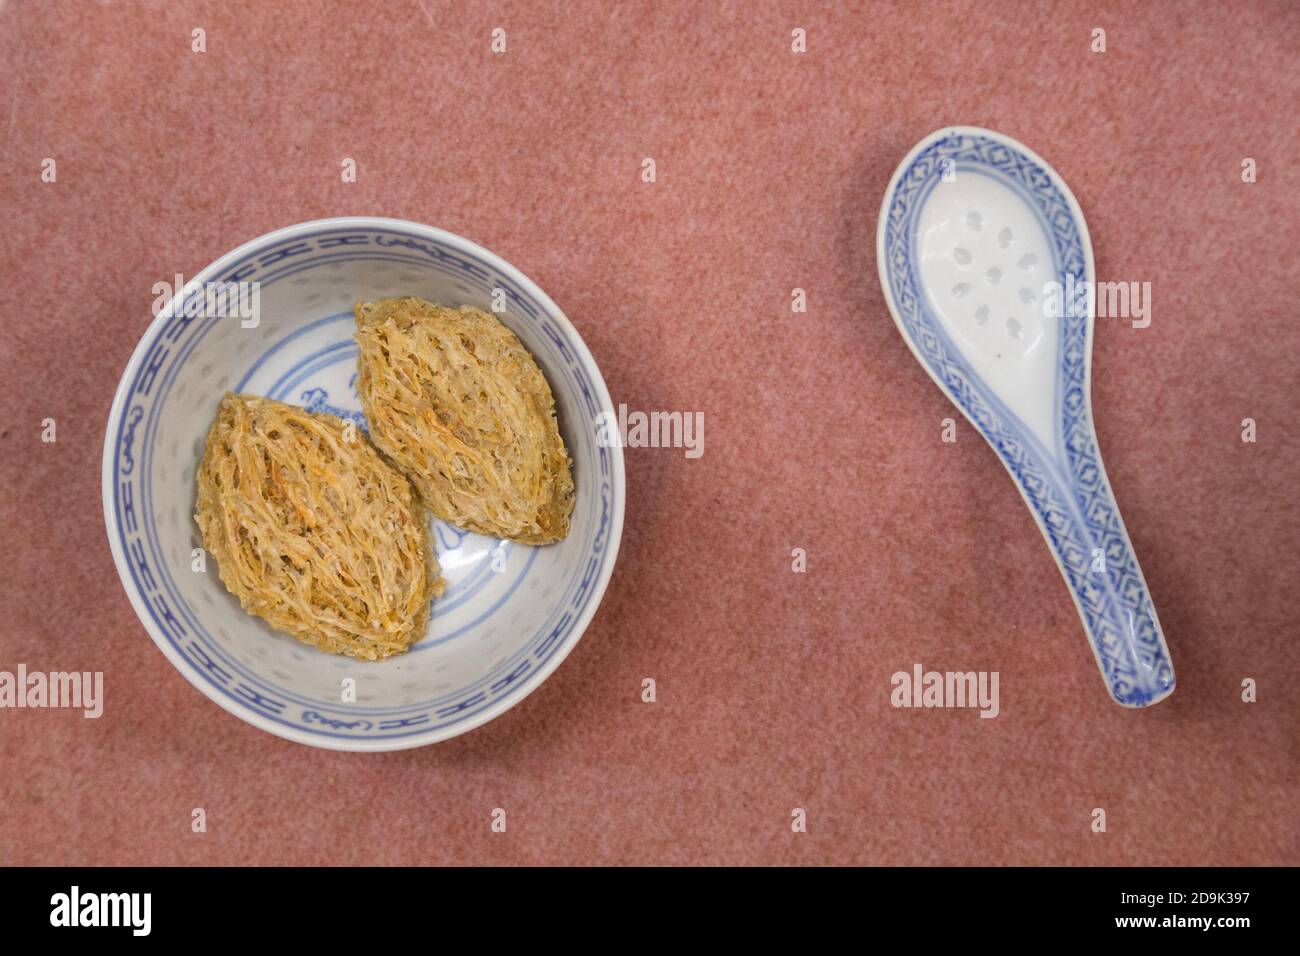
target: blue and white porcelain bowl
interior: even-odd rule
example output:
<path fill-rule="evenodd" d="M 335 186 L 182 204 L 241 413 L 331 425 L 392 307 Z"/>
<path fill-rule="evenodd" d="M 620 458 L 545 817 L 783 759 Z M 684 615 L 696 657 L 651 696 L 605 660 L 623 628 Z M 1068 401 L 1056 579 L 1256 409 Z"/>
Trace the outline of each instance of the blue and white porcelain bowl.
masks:
<path fill-rule="evenodd" d="M 624 512 L 625 479 L 621 448 L 598 441 L 598 425 L 614 414 L 603 378 L 581 338 L 555 303 L 515 267 L 470 241 L 425 225 L 383 218 L 339 218 L 294 225 L 244 244 L 207 267 L 164 307 L 135 350 L 117 389 L 105 437 L 102 480 L 105 517 L 115 563 L 133 607 L 153 640 L 188 680 L 225 709 L 261 729 L 301 743 L 334 749 L 372 751 L 408 748 L 447 739 L 490 721 L 537 688 L 571 651 L 595 614 L 616 560 Z M 194 521 L 195 473 L 209 425 L 225 390 L 256 394 L 363 420 L 354 387 L 353 305 L 357 300 L 410 294 L 451 306 L 470 305 L 495 312 L 535 356 L 555 394 L 563 437 L 574 463 L 576 500 L 569 537 L 556 545 L 533 547 L 472 534 L 434 520 L 432 533 L 448 589 L 433 605 L 428 633 L 409 653 L 373 663 L 322 653 L 246 614 L 223 586 Z M 230 309 L 197 308 L 214 283 L 257 283 L 260 308 L 254 321 Z"/>

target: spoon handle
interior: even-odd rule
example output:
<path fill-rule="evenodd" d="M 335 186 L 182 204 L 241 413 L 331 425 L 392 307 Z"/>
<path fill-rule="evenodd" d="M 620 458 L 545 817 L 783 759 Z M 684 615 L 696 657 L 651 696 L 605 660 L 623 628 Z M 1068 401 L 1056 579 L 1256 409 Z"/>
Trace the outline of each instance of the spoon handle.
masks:
<path fill-rule="evenodd" d="M 1105 473 L 1089 415 L 1065 442 L 1065 462 L 1055 468 L 1057 481 L 1037 484 L 1021 475 L 1023 489 L 1043 530 L 1077 606 L 1101 673 L 1115 702 L 1126 707 L 1143 707 L 1159 702 L 1174 691 L 1175 677 L 1166 642 L 1140 567 Z"/>

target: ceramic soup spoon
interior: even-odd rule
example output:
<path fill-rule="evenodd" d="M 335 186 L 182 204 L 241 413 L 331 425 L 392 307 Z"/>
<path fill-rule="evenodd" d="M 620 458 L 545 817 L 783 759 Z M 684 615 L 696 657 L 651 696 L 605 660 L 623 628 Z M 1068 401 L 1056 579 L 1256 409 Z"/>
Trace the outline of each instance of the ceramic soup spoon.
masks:
<path fill-rule="evenodd" d="M 935 131 L 915 146 L 896 170 L 885 194 L 878 226 L 877 253 L 881 284 L 895 323 L 919 362 L 1001 458 L 1038 523 L 1073 596 L 1097 662 L 1113 700 L 1127 707 L 1148 706 L 1172 694 L 1175 680 L 1169 653 L 1144 579 L 1107 480 L 1092 421 L 1090 393 L 1094 264 L 1089 235 L 1080 207 L 1064 181 L 1042 158 L 1012 138 L 980 128 L 956 127 Z"/>

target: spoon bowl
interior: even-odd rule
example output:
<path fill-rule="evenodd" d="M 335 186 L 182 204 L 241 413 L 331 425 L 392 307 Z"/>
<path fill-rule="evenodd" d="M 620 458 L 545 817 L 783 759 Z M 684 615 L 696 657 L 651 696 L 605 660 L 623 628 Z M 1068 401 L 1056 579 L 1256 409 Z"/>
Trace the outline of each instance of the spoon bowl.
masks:
<path fill-rule="evenodd" d="M 1110 697 L 1125 707 L 1148 706 L 1170 695 L 1175 683 L 1171 660 L 1147 586 L 1109 485 L 1093 427 L 1090 380 L 1094 316 L 1087 290 L 1095 287 L 1093 252 L 1081 208 L 1063 180 L 1042 158 L 1009 136 L 976 127 L 949 127 L 926 136 L 903 159 L 886 189 L 877 229 L 877 257 L 882 289 L 897 327 L 920 364 L 998 454 L 1036 520 L 1073 597 Z"/>

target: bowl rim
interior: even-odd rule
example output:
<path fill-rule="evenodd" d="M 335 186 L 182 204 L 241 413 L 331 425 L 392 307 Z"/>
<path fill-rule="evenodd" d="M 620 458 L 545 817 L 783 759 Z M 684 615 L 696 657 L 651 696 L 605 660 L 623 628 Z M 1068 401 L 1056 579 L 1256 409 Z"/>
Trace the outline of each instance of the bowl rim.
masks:
<path fill-rule="evenodd" d="M 513 264 L 475 242 L 437 227 L 399 218 L 371 216 L 343 216 L 304 221 L 260 235 L 221 255 L 194 275 L 183 288 L 176 291 L 144 331 L 118 381 L 105 426 L 101 471 L 101 488 L 105 528 L 119 580 L 136 615 L 155 645 L 181 674 L 206 697 L 241 720 L 278 737 L 322 749 L 358 752 L 386 752 L 424 746 L 464 734 L 498 717 L 534 692 L 569 655 L 585 633 L 600 605 L 618 559 L 625 511 L 625 467 L 621 442 L 612 442 L 610 479 L 614 495 L 607 548 L 611 555 L 593 585 L 593 596 L 578 617 L 566 641 L 538 668 L 526 676 L 510 694 L 506 694 L 464 722 L 401 738 L 348 738 L 322 737 L 271 720 L 252 709 L 242 708 L 200 679 L 194 664 L 170 644 L 144 605 L 144 597 L 129 582 L 129 568 L 117 532 L 119 525 L 113 501 L 116 451 L 112 430 L 125 405 L 129 384 L 174 310 L 183 302 L 188 290 L 213 278 L 242 257 L 262 247 L 328 228 L 388 228 L 437 241 L 486 261 L 516 283 L 547 310 L 548 317 L 562 329 L 591 381 L 595 399 L 603 412 L 615 412 L 604 378 L 588 347 L 565 313 L 539 286 Z"/>

